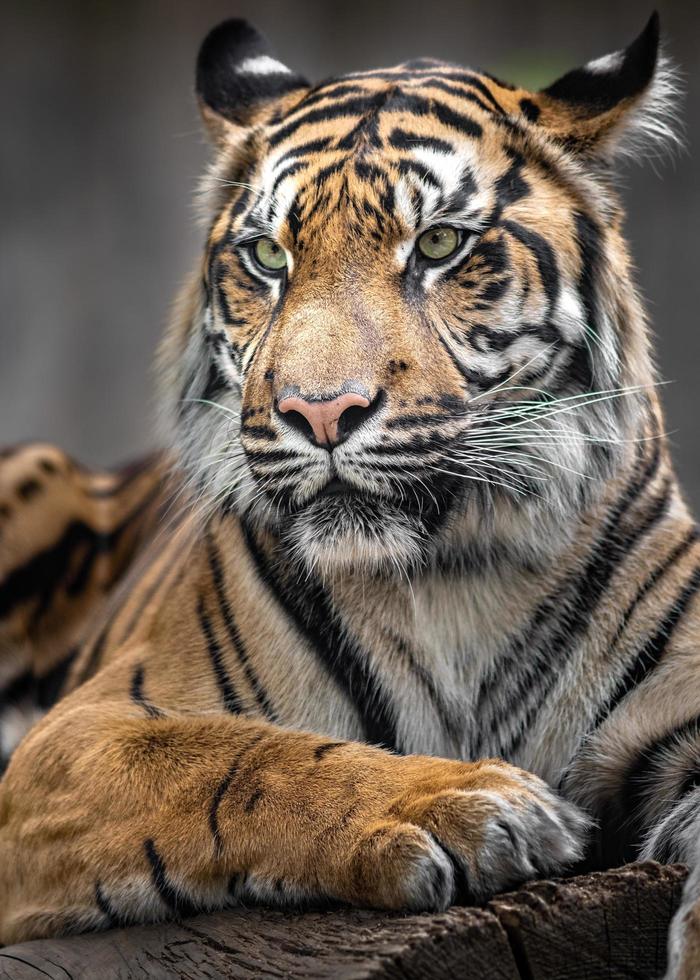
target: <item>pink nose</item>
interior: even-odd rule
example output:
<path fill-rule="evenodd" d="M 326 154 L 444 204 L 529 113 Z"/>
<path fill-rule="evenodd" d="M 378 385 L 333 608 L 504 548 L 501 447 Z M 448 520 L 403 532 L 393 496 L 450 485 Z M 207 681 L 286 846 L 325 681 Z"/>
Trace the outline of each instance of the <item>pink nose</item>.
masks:
<path fill-rule="evenodd" d="M 279 403 L 278 408 L 281 413 L 298 413 L 296 421 L 299 422 L 298 415 L 306 422 L 301 424 L 307 435 L 312 436 L 318 445 L 333 446 L 337 444 L 364 420 L 365 412 L 361 411 L 345 414 L 350 408 L 367 409 L 370 405 L 369 399 L 355 392 L 348 392 L 328 400 L 307 400 L 298 396 L 284 397 Z M 294 424 L 294 415 L 290 415 L 288 420 Z"/>

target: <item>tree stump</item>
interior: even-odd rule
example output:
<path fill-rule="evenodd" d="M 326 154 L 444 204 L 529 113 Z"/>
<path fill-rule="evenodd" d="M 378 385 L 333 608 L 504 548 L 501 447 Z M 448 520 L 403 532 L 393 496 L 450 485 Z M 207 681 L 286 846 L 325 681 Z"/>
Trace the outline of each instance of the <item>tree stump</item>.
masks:
<path fill-rule="evenodd" d="M 666 965 L 666 935 L 671 917 L 678 905 L 686 871 L 683 867 L 646 863 L 567 879 L 533 882 L 514 892 L 497 897 L 482 908 L 455 908 L 437 915 L 391 914 L 359 910 L 289 912 L 242 908 L 167 924 L 120 929 L 62 939 L 27 942 L 0 949 L 0 980 L 36 980 L 47 977 L 53 980 L 140 980 L 144 978 L 198 980 L 226 978 L 310 978 L 316 980 L 421 980 L 456 978 L 463 980 L 649 980 L 662 976 Z"/>

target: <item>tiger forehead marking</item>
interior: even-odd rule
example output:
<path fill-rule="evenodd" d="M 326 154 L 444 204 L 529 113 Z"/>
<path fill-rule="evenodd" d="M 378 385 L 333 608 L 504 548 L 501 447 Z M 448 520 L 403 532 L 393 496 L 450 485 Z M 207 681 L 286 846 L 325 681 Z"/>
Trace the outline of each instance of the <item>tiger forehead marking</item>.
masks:
<path fill-rule="evenodd" d="M 418 234 L 441 222 L 463 228 L 464 241 L 451 260 L 423 271 L 420 285 L 423 296 L 441 283 L 447 292 L 441 315 L 444 320 L 455 307 L 463 313 L 471 311 L 477 329 L 483 310 L 502 304 L 504 319 L 512 315 L 514 284 L 507 259 L 519 261 L 525 281 L 519 285 L 533 311 L 539 301 L 530 276 L 531 255 L 509 244 L 506 237 L 527 238 L 502 220 L 504 209 L 518 217 L 517 203 L 531 197 L 524 153 L 513 145 L 512 134 L 519 135 L 517 125 L 504 125 L 505 109 L 491 96 L 500 113 L 479 98 L 476 105 L 468 99 L 477 86 L 488 93 L 487 85 L 476 76 L 438 63 L 431 69 L 400 69 L 363 79 L 366 90 L 355 81 L 333 82 L 303 99 L 261 139 L 260 162 L 249 178 L 249 188 L 234 198 L 212 237 L 218 260 L 222 235 L 238 241 L 257 234 L 269 234 L 284 247 L 288 257 L 287 307 L 304 304 L 304 320 L 314 324 L 313 297 L 342 290 L 370 294 L 373 277 L 384 297 L 393 295 L 389 318 L 406 321 L 413 319 L 401 304 L 413 284 L 396 276 L 405 272 Z M 558 286 L 556 264 L 536 258 L 532 277 L 551 297 Z M 540 208 L 563 212 L 566 202 L 560 190 L 546 185 L 539 190 Z M 239 282 L 225 276 L 221 292 L 228 292 L 219 310 L 241 302 Z M 451 89 L 442 97 L 471 110 L 470 116 L 434 98 L 441 84 Z M 486 232 L 481 249 L 471 254 L 481 232 Z M 463 341 L 469 332 L 466 323 L 456 329 Z M 382 303 L 371 296 L 375 319 Z M 280 300 L 279 284 L 273 285 L 271 295 Z M 323 319 L 313 327 L 318 335 L 323 332 Z M 464 275 L 465 259 L 474 278 Z M 363 318 L 355 302 L 355 319 Z M 311 126 L 314 139 L 307 138 Z"/>
<path fill-rule="evenodd" d="M 472 217 L 473 207 L 465 207 L 472 187 L 475 156 L 468 140 L 481 137 L 483 128 L 476 120 L 454 112 L 450 119 L 444 112 L 434 115 L 435 104 L 427 97 L 431 90 L 430 80 L 416 71 L 411 78 L 374 84 L 365 80 L 366 92 L 363 96 L 347 96 L 360 88 L 359 84 L 332 84 L 319 89 L 314 96 L 323 107 L 308 111 L 305 100 L 287 117 L 289 121 L 272 128 L 269 139 L 270 150 L 263 169 L 262 185 L 271 198 L 282 190 L 282 201 L 271 203 L 271 210 L 289 222 L 289 209 L 294 201 L 300 206 L 298 237 L 294 238 L 294 226 L 290 230 L 297 248 L 304 245 L 303 227 L 306 208 L 315 227 L 341 206 L 343 193 L 365 207 L 365 214 L 378 220 L 377 235 L 382 235 L 380 215 L 394 213 L 406 231 L 413 231 L 419 224 L 442 217 Z M 311 124 L 316 135 L 310 145 L 293 146 L 295 141 L 303 140 Z M 364 230 L 361 211 L 353 228 Z M 397 80 L 407 73 L 397 69 Z M 306 200 L 296 199 L 300 192 Z"/>

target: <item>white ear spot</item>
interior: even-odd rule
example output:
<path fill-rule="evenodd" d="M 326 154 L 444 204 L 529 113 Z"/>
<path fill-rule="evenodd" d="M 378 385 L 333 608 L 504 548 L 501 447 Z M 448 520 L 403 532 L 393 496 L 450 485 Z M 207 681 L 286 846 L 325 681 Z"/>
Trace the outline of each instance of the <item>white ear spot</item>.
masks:
<path fill-rule="evenodd" d="M 587 63 L 585 66 L 586 70 L 595 74 L 605 74 L 614 73 L 620 70 L 624 62 L 625 56 L 624 50 L 610 53 Z"/>
<path fill-rule="evenodd" d="M 257 75 L 278 74 L 282 73 L 286 74 L 290 74 L 290 69 L 280 62 L 268 55 L 259 55 L 259 56 L 248 58 L 241 62 L 236 68 L 236 74 L 250 74 Z"/>

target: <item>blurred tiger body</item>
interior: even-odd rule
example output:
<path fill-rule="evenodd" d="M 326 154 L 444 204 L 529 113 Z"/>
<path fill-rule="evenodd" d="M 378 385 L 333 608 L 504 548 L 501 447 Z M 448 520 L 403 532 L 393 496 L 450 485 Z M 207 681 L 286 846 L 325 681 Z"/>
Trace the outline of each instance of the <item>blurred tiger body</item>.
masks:
<path fill-rule="evenodd" d="M 590 862 L 607 864 L 639 854 L 692 861 L 695 849 L 688 816 L 696 805 L 700 546 L 669 462 L 644 317 L 631 277 L 620 206 L 608 173 L 614 156 L 643 139 L 668 139 L 672 76 L 658 56 L 655 19 L 633 45 L 533 93 L 430 59 L 336 78 L 313 89 L 266 53 L 258 34 L 236 21 L 213 32 L 200 53 L 197 91 L 217 152 L 201 198 L 209 227 L 204 259 L 181 298 L 159 356 L 166 453 L 124 476 L 88 475 L 45 446 L 19 448 L 0 462 L 4 705 L 0 719 L 6 758 L 29 720 L 60 690 L 61 698 L 13 754 L 0 790 L 0 854 L 21 871 L 0 876 L 0 936 L 4 941 L 176 915 L 248 899 L 284 902 L 329 898 L 393 908 L 440 908 L 561 867 L 581 857 L 585 808 L 601 825 Z M 684 929 L 677 926 L 672 953 L 679 968 Z M 50 818 L 33 817 L 61 797 Z"/>

